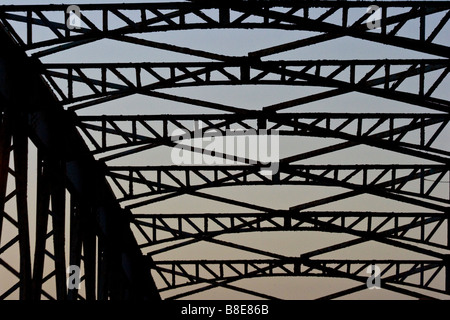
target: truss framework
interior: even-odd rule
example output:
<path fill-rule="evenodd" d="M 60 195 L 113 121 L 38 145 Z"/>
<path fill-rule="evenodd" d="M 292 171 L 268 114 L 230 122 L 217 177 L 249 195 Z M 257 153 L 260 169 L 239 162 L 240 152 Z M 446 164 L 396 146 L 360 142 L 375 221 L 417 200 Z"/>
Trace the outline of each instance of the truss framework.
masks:
<path fill-rule="evenodd" d="M 21 299 L 155 299 L 166 293 L 171 300 L 219 287 L 270 299 L 278 297 L 233 283 L 254 277 L 337 277 L 354 281 L 360 284 L 323 297 L 331 300 L 366 289 L 367 268 L 374 264 L 380 266 L 383 288 L 419 299 L 450 294 L 450 216 L 449 151 L 440 140 L 448 138 L 449 100 L 447 93 L 450 50 L 445 32 L 450 18 L 450 2 L 437 1 L 385 1 L 375 3 L 380 9 L 380 29 L 368 29 L 368 2 L 266 1 L 203 1 L 138 4 L 80 5 L 82 28 L 69 30 L 67 6 L 1 6 L 2 75 L 6 80 L 1 93 L 0 166 L 0 267 L 14 279 L 10 287 L 0 287 L 0 300 L 18 292 Z M 261 164 L 226 153 L 213 154 L 224 165 L 129 165 L 131 157 L 138 157 L 147 151 L 177 147 L 174 139 L 178 129 L 192 136 L 209 132 L 224 133 L 228 130 L 276 130 L 283 137 L 305 137 L 334 141 L 331 145 L 290 155 L 279 160 L 279 172 L 269 177 L 260 174 Z M 153 33 L 204 30 L 254 29 L 302 32 L 301 39 L 250 51 L 240 57 L 151 40 Z M 270 86 L 313 87 L 322 91 L 250 110 L 242 106 L 193 98 L 170 91 L 179 88 L 250 86 Z M 101 40 L 107 40 L 184 55 L 184 62 L 154 62 L 50 63 L 46 59 Z M 347 234 L 353 238 L 293 257 L 220 238 L 225 235 L 252 232 L 302 232 L 307 231 Z M 416 52 L 418 58 L 350 60 L 336 59 L 286 60 L 277 56 L 348 37 Z M 280 209 L 211 193 L 207 190 L 242 186 L 289 186 L 339 188 L 337 193 Z M 345 113 L 345 108 L 331 112 L 302 113 L 290 111 L 313 102 L 321 102 L 353 92 L 421 108 L 419 113 Z M 83 112 L 136 95 L 190 107 L 192 112 L 183 114 L 89 115 Z M 362 146 L 413 158 L 414 163 L 366 164 L 305 164 L 301 162 Z M 325 259 L 321 255 L 369 242 L 387 245 L 429 257 L 425 259 Z M 162 260 L 158 257 L 198 243 L 209 243 L 264 257 L 259 259 Z M 188 196 L 239 208 L 241 212 L 141 213 L 153 205 Z M 369 194 L 384 202 L 388 200 L 415 206 L 417 211 L 325 211 L 319 207 Z M 36 208 L 29 213 L 29 153 L 28 138 L 37 148 Z M 67 289 L 67 265 L 82 265 L 83 292 Z M 20 254 L 20 262 L 9 261 L 13 249 Z M 205 152 L 204 147 L 187 147 L 193 154 Z M 217 114 L 193 113 L 202 107 Z"/>

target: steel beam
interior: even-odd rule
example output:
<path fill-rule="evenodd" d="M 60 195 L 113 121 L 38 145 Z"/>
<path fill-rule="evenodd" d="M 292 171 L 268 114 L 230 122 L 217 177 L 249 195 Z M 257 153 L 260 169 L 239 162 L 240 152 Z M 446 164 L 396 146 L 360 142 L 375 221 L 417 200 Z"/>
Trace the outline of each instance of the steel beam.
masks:
<path fill-rule="evenodd" d="M 444 290 L 435 284 L 431 286 L 432 281 L 443 270 L 443 262 L 432 260 L 415 261 L 407 260 L 336 260 L 316 259 L 312 260 L 299 258 L 287 258 L 282 260 L 229 260 L 201 261 L 185 260 L 156 262 L 154 268 L 159 271 L 159 275 L 164 279 L 167 286 L 164 290 L 174 289 L 204 282 L 211 282 L 211 279 L 217 279 L 214 284 L 229 283 L 247 278 L 262 277 L 293 276 L 320 277 L 343 277 L 364 283 L 367 282 L 366 269 L 375 264 L 381 268 L 382 285 L 389 290 L 397 291 L 396 287 L 390 285 L 395 284 L 415 288 L 425 288 L 431 291 L 446 294 Z M 432 274 L 427 277 L 426 281 L 417 282 L 414 278 L 418 273 L 424 281 L 424 271 L 433 270 Z M 186 294 L 176 295 L 180 297 L 206 290 L 202 288 L 193 290 Z"/>
<path fill-rule="evenodd" d="M 30 41 L 23 41 L 17 34 L 16 39 L 29 49 L 75 41 L 81 44 L 94 39 L 119 37 L 129 33 L 142 32 L 150 32 L 204 28 L 265 28 L 295 30 L 304 29 L 312 31 L 327 32 L 336 37 L 347 35 L 425 52 L 439 55 L 448 56 L 448 51 L 445 47 L 432 43 L 433 37 L 415 39 L 398 36 L 398 32 L 408 20 L 416 18 L 424 19 L 428 15 L 438 12 L 447 12 L 450 6 L 445 2 L 426 2 L 422 1 L 406 2 L 393 2 L 385 1 L 376 3 L 383 9 L 383 21 L 381 33 L 370 33 L 363 23 L 368 16 L 364 9 L 368 7 L 366 3 L 337 4 L 330 1 L 321 1 L 320 5 L 312 1 L 307 1 L 302 3 L 273 1 L 257 2 L 229 2 L 225 4 L 219 1 L 211 2 L 201 2 L 181 3 L 126 4 L 120 5 L 114 4 L 98 6 L 94 5 L 81 5 L 83 11 L 97 12 L 100 17 L 100 22 L 95 22 L 82 15 L 82 19 L 86 26 L 76 31 L 75 35 L 66 32 L 65 21 L 50 21 L 44 13 L 59 11 L 66 12 L 67 6 L 2 6 L 0 11 L 5 24 L 9 20 L 22 22 L 27 24 L 27 34 L 24 38 L 32 41 L 32 25 L 43 26 L 50 29 L 55 35 L 54 39 L 34 43 Z M 109 24 L 108 15 L 117 17 L 127 25 L 113 30 Z M 386 11 L 388 7 L 409 9 L 408 13 L 387 16 Z M 127 16 L 120 10 L 128 10 L 135 11 L 141 16 L 139 20 Z M 308 12 L 325 8 L 326 12 L 315 19 Z M 339 14 L 341 23 L 330 22 L 326 19 L 333 14 Z M 385 33 L 388 25 L 396 25 L 395 32 Z M 229 10 L 237 14 L 238 18 L 229 20 Z M 358 12 L 357 18 L 348 19 L 354 15 L 349 15 L 350 9 Z M 260 18 L 261 22 L 247 22 L 246 18 Z M 286 13 L 277 12 L 277 8 L 292 8 Z M 28 12 L 37 12 L 38 18 L 30 17 Z M 443 26 L 437 26 L 434 33 L 438 33 Z M 25 11 L 25 15 L 17 14 Z"/>
<path fill-rule="evenodd" d="M 28 58 L 16 45 L 2 27 L 0 41 L 3 45 L 0 62 L 3 73 L 1 92 L 2 99 L 6 101 L 6 110 L 14 110 L 18 115 L 13 134 L 16 178 L 18 218 L 21 255 L 21 298 L 31 298 L 31 271 L 27 203 L 27 157 L 28 135 L 30 136 L 34 144 L 53 161 L 62 164 L 69 192 L 76 194 L 94 210 L 89 217 L 89 223 L 98 226 L 95 230 L 98 236 L 103 238 L 108 255 L 106 258 L 113 261 L 108 271 L 113 276 L 121 277 L 125 280 L 121 296 L 131 299 L 157 299 L 158 295 L 155 290 L 154 285 L 142 256 L 136 244 L 125 215 L 118 205 L 105 180 L 99 173 L 98 165 L 89 153 L 86 146 L 63 110 L 54 99 L 37 71 L 40 67 L 38 62 Z M 55 218 L 53 227 L 60 230 L 64 222 L 59 216 L 62 204 L 62 191 L 59 182 L 51 186 Z M 62 296 L 66 279 L 62 271 L 63 265 L 61 260 L 57 266 L 58 295 Z M 55 230 L 56 254 L 61 259 L 62 231 Z M 29 95 L 23 95 L 23 90 L 28 91 Z M 63 278 L 64 284 L 60 284 Z"/>
<path fill-rule="evenodd" d="M 431 93 L 439 86 L 443 79 L 439 78 L 426 88 L 420 85 L 425 78 L 425 74 L 434 71 L 443 70 L 443 76 L 447 75 L 450 68 L 447 59 L 423 60 L 397 60 L 325 61 L 262 61 L 256 62 L 249 59 L 241 59 L 237 61 L 225 62 L 168 63 L 110 64 L 46 64 L 44 73 L 59 94 L 61 102 L 68 105 L 87 100 L 100 99 L 107 96 L 115 95 L 145 93 L 160 89 L 193 86 L 232 85 L 242 84 L 309 86 L 316 86 L 340 89 L 345 93 L 354 91 L 376 96 L 384 97 L 421 106 L 439 111 L 448 112 L 448 103 L 444 100 L 431 97 Z M 422 82 L 418 81 L 416 92 L 407 92 L 398 90 L 399 85 L 406 79 L 417 75 Z M 89 87 L 91 92 L 82 95 L 74 96 L 72 88 L 76 82 L 85 84 Z M 66 93 L 56 84 L 55 79 L 67 79 L 67 88 Z M 350 75 L 366 67 L 371 67 L 370 71 L 356 78 Z M 122 72 L 132 70 L 136 75 L 135 79 L 128 79 Z M 402 71 L 390 73 L 390 66 L 402 67 Z M 97 74 L 97 78 L 90 78 L 84 73 L 88 70 Z M 321 68 L 325 66 L 335 69 L 324 74 Z M 248 76 L 244 76 L 235 70 L 247 69 Z M 275 111 L 281 108 L 280 107 L 265 107 L 265 111 Z M 378 70 L 384 71 L 383 75 L 374 76 Z M 383 89 L 375 88 L 378 84 L 386 84 Z M 250 78 L 250 72 L 257 73 Z M 170 74 L 164 77 L 159 74 Z M 102 91 L 98 88 L 109 88 Z M 113 77 L 118 80 L 108 80 Z M 427 89 L 427 96 L 423 93 Z M 344 75 L 346 80 L 341 80 Z M 223 74 L 227 79 L 223 80 Z"/>
<path fill-rule="evenodd" d="M 4 215 L 5 205 L 6 201 L 7 183 L 8 179 L 10 155 L 11 147 L 11 130 L 8 122 L 6 113 L 2 109 L 0 119 L 0 127 L 0 245 L 1 245 Z"/>
<path fill-rule="evenodd" d="M 19 237 L 20 255 L 20 274 L 21 276 L 20 299 L 31 299 L 31 263 L 30 240 L 28 213 L 28 140 L 26 114 L 19 112 L 13 115 L 14 119 L 13 135 L 15 179 L 16 185 L 16 195 L 17 217 Z"/>
<path fill-rule="evenodd" d="M 200 214 L 133 214 L 133 222 L 140 230 L 147 241 L 140 244 L 142 248 L 158 245 L 162 243 L 191 238 L 201 239 L 206 237 L 232 233 L 290 231 L 314 231 L 337 232 L 356 230 L 367 232 L 368 236 L 381 232 L 385 232 L 389 226 L 394 226 L 389 237 L 395 239 L 402 239 L 444 249 L 448 247 L 446 243 L 437 240 L 433 241 L 433 237 L 437 231 L 445 229 L 448 219 L 442 213 L 429 214 L 425 213 L 385 212 L 312 212 L 295 213 L 289 212 L 260 213 L 256 214 L 247 213 L 235 214 L 222 213 L 218 214 L 204 213 Z M 407 234 L 407 231 L 419 228 L 424 230 L 428 224 L 432 229 L 417 236 Z M 342 227 L 334 229 L 332 225 Z"/>
<path fill-rule="evenodd" d="M 444 114 L 419 114 L 415 115 L 397 114 L 360 114 L 294 113 L 272 114 L 257 111 L 249 114 L 174 115 L 154 116 L 78 116 L 76 120 L 78 126 L 86 137 L 93 145 L 92 152 L 98 154 L 119 150 L 133 146 L 137 147 L 147 145 L 155 147 L 161 145 L 174 146 L 173 140 L 178 137 L 172 133 L 179 129 L 191 138 L 202 135 L 207 131 L 213 130 L 219 135 L 225 135 L 230 128 L 244 130 L 273 130 L 280 135 L 295 136 L 330 137 L 355 141 L 360 141 L 365 144 L 404 151 L 405 147 L 409 149 L 415 149 L 415 155 L 426 158 L 431 156 L 435 160 L 439 159 L 431 155 L 449 156 L 448 151 L 431 147 L 434 141 L 447 126 L 449 118 Z M 417 144 L 415 140 L 405 141 L 405 133 L 420 130 L 424 132 L 425 128 L 429 130 Z M 387 129 L 382 134 L 370 135 L 377 129 Z M 433 134 L 429 127 L 439 124 L 439 127 Z M 100 132 L 102 136 L 94 137 L 93 132 Z M 197 129 L 200 122 L 205 124 L 201 129 Z M 204 151 L 191 148 L 191 152 L 200 152 Z M 130 124 L 134 128 L 139 128 L 132 132 L 129 128 Z M 446 158 L 440 158 L 443 163 L 447 162 Z M 410 122 L 405 126 L 405 121 Z M 110 139 L 114 137 L 121 139 Z"/>

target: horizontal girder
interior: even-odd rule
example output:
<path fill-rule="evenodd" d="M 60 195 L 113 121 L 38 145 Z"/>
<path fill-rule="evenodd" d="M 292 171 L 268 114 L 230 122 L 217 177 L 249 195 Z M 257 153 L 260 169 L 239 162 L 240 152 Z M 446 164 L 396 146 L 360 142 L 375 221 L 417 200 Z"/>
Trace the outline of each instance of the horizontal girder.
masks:
<path fill-rule="evenodd" d="M 359 260 L 307 259 L 301 258 L 290 258 L 266 260 L 236 260 L 194 261 L 184 260 L 155 262 L 153 267 L 165 284 L 161 291 L 179 288 L 200 283 L 212 284 L 212 286 L 226 286 L 232 282 L 247 278 L 262 277 L 292 276 L 313 277 L 340 277 L 354 280 L 362 283 L 365 289 L 368 276 L 373 265 L 379 266 L 381 279 L 380 286 L 389 289 L 396 291 L 393 284 L 425 289 L 441 293 L 446 293 L 432 282 L 442 270 L 444 265 L 442 261 L 436 260 Z M 205 290 L 204 289 L 191 290 L 190 294 Z M 189 294 L 180 294 L 176 298 L 184 296 Z"/>
<path fill-rule="evenodd" d="M 128 33 L 209 28 L 262 28 L 317 31 L 330 33 L 323 39 L 311 39 L 313 43 L 346 36 L 350 36 L 408 48 L 448 57 L 450 52 L 446 47 L 432 42 L 449 18 L 448 13 L 440 24 L 426 37 L 425 32 L 425 21 L 420 24 L 420 39 L 406 38 L 397 34 L 407 21 L 414 18 L 421 18 L 423 22 L 428 15 L 439 12 L 448 12 L 449 6 L 447 2 L 429 1 L 397 2 L 389 1 L 376 3 L 382 10 L 381 28 L 380 33 L 370 33 L 364 21 L 372 14 L 366 12 L 367 3 L 322 1 L 318 3 L 313 1 L 282 1 L 246 2 L 235 1 L 219 2 L 201 1 L 201 2 L 138 4 L 80 5 L 81 10 L 99 15 L 99 22 L 85 15 L 80 16 L 86 26 L 74 31 L 74 36 L 66 27 L 65 21 L 68 17 L 67 6 L 0 6 L 0 13 L 5 22 L 12 21 L 19 21 L 27 24 L 27 33 L 23 40 L 16 32 L 16 41 L 27 49 L 39 48 L 45 46 L 75 42 L 68 46 L 70 47 L 103 38 L 108 38 L 126 41 L 137 41 L 133 37 L 125 39 Z M 32 31 L 34 25 L 47 27 L 54 35 L 54 39 L 35 42 Z M 44 14 L 56 11 L 63 13 L 64 20 L 52 21 Z M 115 29 L 108 24 L 110 15 L 120 19 L 124 25 Z M 408 12 L 400 14 L 392 14 L 386 9 L 391 8 L 407 8 Z M 327 11 L 314 18 L 310 12 L 324 7 Z M 296 41 L 284 46 L 286 49 L 304 45 Z M 335 13 L 339 14 L 338 23 L 326 20 Z M 41 52 L 40 55 L 62 50 L 67 48 L 52 48 L 47 52 Z M 127 16 L 126 11 L 135 11 L 140 18 L 136 20 L 135 15 Z M 356 18 L 348 12 L 360 9 Z M 289 12 L 278 12 L 284 8 L 289 8 Z M 395 26 L 388 32 L 387 26 Z M 238 17 L 232 18 L 234 12 Z M 268 51 L 262 51 L 263 56 Z M 281 49 L 276 46 L 275 51 Z M 21 15 L 16 13 L 26 13 Z"/>
<path fill-rule="evenodd" d="M 219 138 L 224 137 L 233 130 L 233 134 L 238 135 L 240 130 L 247 135 L 262 133 L 293 136 L 328 137 L 346 140 L 355 144 L 364 144 L 381 148 L 410 154 L 418 157 L 443 163 L 448 163 L 449 150 L 435 148 L 431 145 L 447 126 L 449 119 L 448 114 L 349 114 L 313 113 L 286 113 L 280 114 L 255 111 L 247 114 L 195 115 L 135 116 L 79 116 L 76 120 L 78 126 L 92 145 L 91 151 L 95 154 L 110 152 L 104 159 L 105 161 L 140 152 L 142 148 L 147 149 L 163 146 L 176 146 L 175 141 L 180 138 L 184 139 L 201 137 L 205 134 Z M 409 139 L 408 133 L 420 132 L 420 139 Z M 189 151 L 196 152 L 201 152 L 205 150 L 192 147 Z M 122 150 L 130 147 L 134 148 L 123 153 Z M 433 132 L 431 126 L 437 127 Z M 94 135 L 98 131 L 102 135 Z M 224 153 L 223 160 L 228 157 Z"/>
<path fill-rule="evenodd" d="M 173 63 L 105 64 L 47 64 L 43 72 L 58 94 L 62 104 L 80 103 L 69 108 L 76 110 L 85 107 L 81 102 L 97 99 L 127 96 L 133 94 L 154 95 L 154 90 L 190 86 L 233 85 L 264 85 L 316 86 L 339 89 L 341 94 L 355 91 L 379 97 L 388 97 L 396 101 L 406 102 L 435 110 L 449 112 L 449 103 L 432 95 L 449 73 L 450 67 L 448 60 L 442 59 L 426 60 L 422 59 L 412 60 L 320 61 L 252 61 L 252 59 L 241 59 L 235 62 Z M 410 77 L 417 77 L 416 91 L 400 89 L 403 82 Z M 440 76 L 431 83 L 426 82 L 426 74 L 433 71 L 440 71 Z M 83 83 L 89 91 L 74 90 L 75 83 Z M 64 91 L 57 83 L 56 79 L 65 79 L 66 83 Z M 282 106 L 272 106 L 263 109 L 269 111 L 281 110 Z"/>
<path fill-rule="evenodd" d="M 265 176 L 259 172 L 265 167 L 258 165 L 172 166 L 138 167 L 109 167 L 106 175 L 113 178 L 123 195 L 118 201 L 129 201 L 151 196 L 169 194 L 183 194 L 206 188 L 239 185 L 308 185 L 337 186 L 384 197 L 393 198 L 407 202 L 414 202 L 433 209 L 445 211 L 445 208 L 431 203 L 436 200 L 444 204 L 450 204 L 448 185 L 443 196 L 433 196 L 432 193 L 443 178 L 449 175 L 449 168 L 445 165 L 296 165 L 279 163 L 279 172 L 270 177 Z M 117 181 L 127 181 L 128 187 L 124 188 Z M 421 198 L 418 202 L 408 196 Z M 138 202 L 130 206 L 143 205 Z M 403 195 L 397 198 L 394 194 Z M 436 176 L 431 180 L 429 176 Z M 147 173 L 152 173 L 151 178 Z"/>

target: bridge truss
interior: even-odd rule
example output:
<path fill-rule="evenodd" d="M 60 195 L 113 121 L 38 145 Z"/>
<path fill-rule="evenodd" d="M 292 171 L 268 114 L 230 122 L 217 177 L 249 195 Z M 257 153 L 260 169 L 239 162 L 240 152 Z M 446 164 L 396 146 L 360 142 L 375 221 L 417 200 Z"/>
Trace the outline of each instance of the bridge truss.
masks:
<path fill-rule="evenodd" d="M 449 140 L 450 3 L 446 1 L 386 1 L 370 3 L 363 1 L 210 1 L 80 5 L 80 28 L 69 28 L 70 12 L 67 5 L 1 6 L 0 95 L 0 299 L 177 299 L 186 297 L 295 299 L 303 296 L 310 282 L 280 288 L 265 279 L 328 281 L 309 298 L 332 299 L 367 292 L 368 267 L 378 265 L 384 297 L 445 298 L 450 297 L 450 159 Z M 193 136 L 212 131 L 224 134 L 229 129 L 278 132 L 281 151 L 277 172 L 268 176 L 261 173 L 264 165 L 225 152 L 212 155 L 223 164 L 190 163 L 177 166 L 162 154 L 176 151 L 176 131 Z M 350 40 L 355 51 L 374 50 L 373 58 L 341 58 Z M 80 266 L 81 288 L 68 287 L 68 266 Z M 201 48 L 202 37 L 212 32 L 214 43 Z M 206 153 L 205 145 L 188 147 L 196 156 Z M 370 28 L 367 22 L 378 13 L 379 28 Z M 239 42 L 239 34 L 250 35 L 246 43 Z M 379 7 L 377 12 L 366 10 L 371 4 Z M 347 280 L 336 285 L 327 284 L 336 279 Z"/>

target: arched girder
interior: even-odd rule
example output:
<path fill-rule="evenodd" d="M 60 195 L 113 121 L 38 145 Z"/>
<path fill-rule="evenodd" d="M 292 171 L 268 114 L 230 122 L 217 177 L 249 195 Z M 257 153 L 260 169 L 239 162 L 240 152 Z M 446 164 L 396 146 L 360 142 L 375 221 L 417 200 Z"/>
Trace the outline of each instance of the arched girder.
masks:
<path fill-rule="evenodd" d="M 62 45 L 40 54 L 51 53 L 78 45 L 104 38 L 133 41 L 140 41 L 133 38 L 126 39 L 125 35 L 135 33 L 208 29 L 253 28 L 291 30 L 306 30 L 325 33 L 317 39 L 313 37 L 304 41 L 305 45 L 342 37 L 349 36 L 448 57 L 449 53 L 447 47 L 432 42 L 443 27 L 439 24 L 427 37 L 424 31 L 426 16 L 436 13 L 447 12 L 441 24 L 448 22 L 448 5 L 444 2 L 380 2 L 376 4 L 382 9 L 382 22 L 379 34 L 369 32 L 365 22 L 370 15 L 366 12 L 367 4 L 350 3 L 346 4 L 337 4 L 332 1 L 321 1 L 320 6 L 313 1 L 293 2 L 268 1 L 249 3 L 230 2 L 226 4 L 218 2 L 133 4 L 89 5 L 82 5 L 81 10 L 96 14 L 100 17 L 98 21 L 82 14 L 81 18 L 85 25 L 72 34 L 66 27 L 65 20 L 69 17 L 66 12 L 67 6 L 3 6 L 1 12 L 4 22 L 17 21 L 27 24 L 27 34 L 22 38 L 16 34 L 16 40 L 29 50 L 46 46 Z M 422 22 L 418 30 L 421 35 L 419 39 L 409 38 L 398 35 L 399 30 L 404 26 L 405 22 L 415 18 L 420 18 Z M 33 41 L 33 25 L 45 26 L 54 34 L 54 38 L 38 42 Z M 255 55 L 287 50 L 304 45 L 300 41 L 296 41 L 288 45 L 261 50 Z M 65 14 L 60 21 L 50 21 L 44 14 L 58 11 Z M 109 17 L 118 18 L 125 25 L 114 29 L 110 27 Z M 387 8 L 406 8 L 410 11 L 399 14 L 390 14 Z M 315 18 L 310 12 L 323 8 L 327 9 Z M 338 22 L 327 20 L 331 15 L 339 15 Z M 135 11 L 135 15 L 129 16 L 120 10 Z M 349 15 L 349 11 L 359 10 L 357 16 Z M 280 12 L 276 9 L 289 9 L 287 12 Z M 160 47 L 165 45 L 152 43 L 153 46 Z M 387 31 L 387 26 L 393 26 L 393 30 Z M 39 17 L 33 17 L 32 12 L 36 12 Z"/>
<path fill-rule="evenodd" d="M 123 196 L 118 198 L 119 201 L 133 201 L 127 207 L 131 209 L 155 202 L 160 198 L 174 197 L 207 188 L 213 188 L 240 185 L 311 185 L 334 186 L 356 191 L 360 194 L 366 193 L 418 205 L 443 212 L 447 211 L 445 205 L 450 203 L 450 199 L 446 198 L 433 197 L 431 193 L 442 179 L 449 174 L 448 167 L 444 165 L 426 166 L 388 165 L 303 165 L 285 164 L 281 161 L 275 167 L 276 172 L 271 177 L 267 177 L 260 173 L 266 167 L 258 164 L 241 166 L 233 165 L 198 166 L 140 167 L 109 167 L 106 175 L 111 177 Z M 436 174 L 440 175 L 431 186 L 425 188 L 426 177 Z M 419 183 L 414 186 L 408 185 L 408 190 L 402 190 L 408 183 L 417 179 Z M 146 178 L 144 174 L 149 172 L 154 174 L 156 179 Z M 125 181 L 129 185 L 126 190 L 119 181 Z M 440 201 L 440 206 L 431 202 Z M 148 201 L 139 199 L 151 197 Z M 412 199 L 419 196 L 422 200 Z M 411 191 L 411 186 L 417 191 Z M 141 190 L 135 192 L 135 188 Z"/>
<path fill-rule="evenodd" d="M 106 98 L 122 97 L 135 94 L 150 95 L 158 94 L 158 90 L 170 88 L 234 85 L 271 85 L 294 86 L 317 86 L 339 90 L 338 94 L 357 92 L 408 103 L 439 111 L 448 113 L 449 106 L 447 101 L 431 96 L 448 74 L 450 67 L 447 59 L 428 60 L 424 59 L 411 60 L 321 61 L 255 61 L 246 58 L 230 62 L 163 63 L 111 64 L 46 64 L 43 73 L 58 93 L 61 103 L 69 105 L 69 109 L 77 110 L 94 101 L 101 101 Z M 417 77 L 417 90 L 408 92 L 398 89 L 402 82 L 411 77 Z M 440 70 L 441 76 L 425 87 L 425 74 Z M 80 83 L 90 88 L 89 93 L 79 94 L 73 90 L 75 83 Z M 56 83 L 57 79 L 67 80 L 67 89 L 63 89 Z M 265 106 L 264 111 L 280 111 L 281 106 Z M 97 75 L 94 79 L 85 75 L 88 71 Z M 393 66 L 403 69 L 390 72 Z M 323 71 L 324 67 L 332 68 L 333 70 Z"/>
<path fill-rule="evenodd" d="M 401 286 L 426 289 L 432 292 L 445 293 L 443 289 L 434 288 L 430 285 L 437 275 L 443 268 L 442 262 L 431 260 L 404 261 L 398 260 L 347 260 L 305 259 L 299 258 L 289 258 L 278 260 L 236 260 L 194 261 L 190 260 L 164 261 L 155 262 L 153 268 L 164 281 L 165 285 L 163 291 L 184 287 L 200 283 L 209 283 L 209 286 L 193 289 L 182 294 L 177 294 L 173 297 L 179 298 L 203 291 L 210 286 L 230 288 L 228 284 L 242 279 L 260 277 L 281 277 L 286 276 L 348 278 L 363 283 L 363 287 L 367 288 L 367 269 L 374 265 L 380 267 L 381 287 L 398 292 L 402 292 Z M 433 270 L 433 274 L 425 276 L 426 270 Z M 417 297 L 426 297 L 428 296 L 417 293 Z M 419 280 L 411 280 L 418 274 Z M 404 291 L 411 293 L 408 289 Z"/>
<path fill-rule="evenodd" d="M 432 237 L 445 229 L 448 217 L 440 213 L 425 213 L 417 212 L 413 213 L 371 212 L 333 212 L 307 211 L 301 212 L 229 214 L 225 213 L 214 214 L 210 213 L 188 214 L 133 214 L 132 222 L 146 241 L 139 244 L 141 248 L 150 248 L 161 244 L 186 239 L 196 239 L 200 241 L 207 238 L 228 234 L 255 232 L 303 231 L 339 233 L 344 233 L 369 238 L 377 234 L 398 240 L 402 239 L 413 243 L 424 244 L 432 247 L 444 249 L 448 248 L 448 244 L 440 242 L 437 238 Z M 420 227 L 420 233 L 416 236 L 408 232 Z M 425 226 L 430 225 L 431 229 Z"/>

